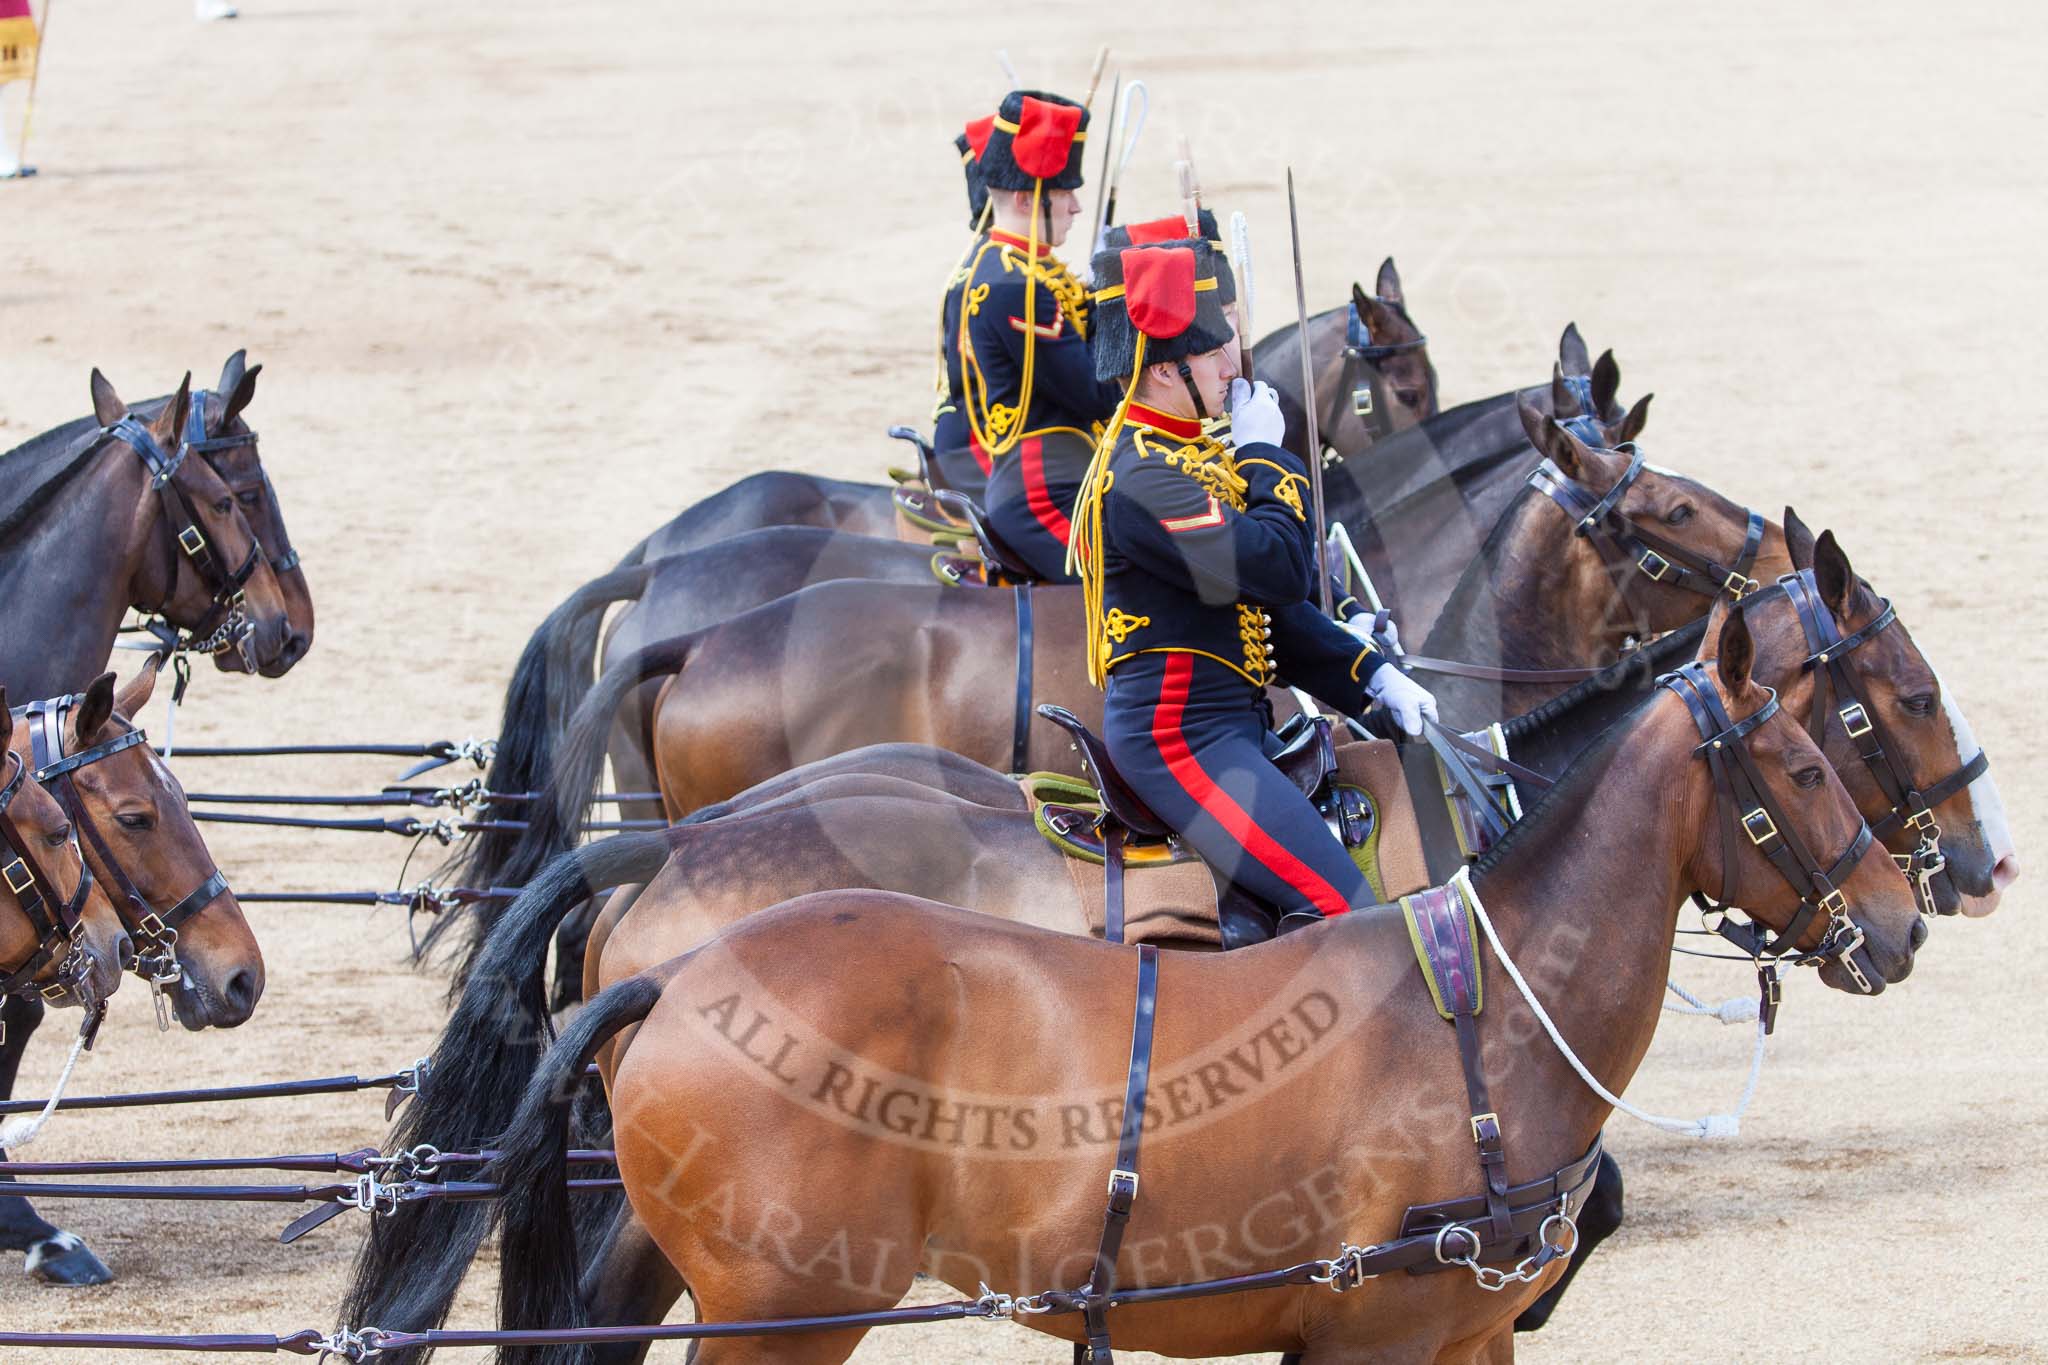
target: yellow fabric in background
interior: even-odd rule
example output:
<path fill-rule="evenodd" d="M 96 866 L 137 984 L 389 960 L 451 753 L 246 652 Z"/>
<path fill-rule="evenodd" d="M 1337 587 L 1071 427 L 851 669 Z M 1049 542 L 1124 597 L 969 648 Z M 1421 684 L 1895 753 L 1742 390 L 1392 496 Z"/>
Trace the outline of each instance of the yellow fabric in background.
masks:
<path fill-rule="evenodd" d="M 31 16 L 0 18 L 0 84 L 28 80 L 33 73 L 38 37 L 37 29 Z"/>

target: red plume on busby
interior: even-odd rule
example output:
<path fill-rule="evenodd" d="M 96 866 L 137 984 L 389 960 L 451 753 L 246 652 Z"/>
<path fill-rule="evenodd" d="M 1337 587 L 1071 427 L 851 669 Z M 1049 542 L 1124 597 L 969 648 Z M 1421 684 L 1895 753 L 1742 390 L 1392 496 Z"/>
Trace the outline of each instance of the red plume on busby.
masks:
<path fill-rule="evenodd" d="M 980 166 L 980 158 L 993 130 L 994 116 L 986 116 L 970 121 L 954 141 L 962 163 L 970 209 L 970 227 L 980 228 L 986 209 L 989 191 Z"/>
<path fill-rule="evenodd" d="M 1130 246 L 1153 245 L 1185 239 L 1189 236 L 1185 217 L 1178 214 L 1168 217 L 1107 227 L 1102 242 L 1102 250 L 1118 250 Z M 1209 209 L 1198 209 L 1199 236 L 1213 244 L 1221 241 L 1216 217 Z"/>
<path fill-rule="evenodd" d="M 1139 335 L 1145 338 L 1144 363 L 1179 360 L 1228 346 L 1234 332 L 1225 310 L 1234 299 L 1234 280 L 1221 253 L 1206 241 L 1187 239 L 1099 252 L 1092 261 L 1095 285 L 1090 341 L 1098 379 L 1127 378 L 1133 371 Z"/>
<path fill-rule="evenodd" d="M 1082 184 L 1082 161 L 1089 112 L 1080 104 L 1046 92 L 1013 91 L 1003 99 L 978 162 L 985 182 L 992 189 L 1029 191 L 1041 180 L 1047 189 L 1076 189 Z"/>

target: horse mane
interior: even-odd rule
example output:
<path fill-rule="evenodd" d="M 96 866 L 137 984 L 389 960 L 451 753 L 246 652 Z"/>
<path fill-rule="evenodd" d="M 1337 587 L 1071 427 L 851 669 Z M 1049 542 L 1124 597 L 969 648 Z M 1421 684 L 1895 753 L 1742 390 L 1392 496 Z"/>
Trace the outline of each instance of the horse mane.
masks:
<path fill-rule="evenodd" d="M 1696 656 L 1705 633 L 1707 617 L 1667 633 L 1555 697 L 1503 723 L 1503 733 L 1510 743 L 1538 734 L 1570 718 L 1575 711 L 1618 690 L 1631 672 L 1647 669 L 1657 676 Z"/>
<path fill-rule="evenodd" d="M 1470 560 L 1438 615 L 1430 634 L 1421 647 L 1423 652 L 1444 657 L 1471 658 L 1469 650 L 1465 650 L 1465 629 L 1477 614 L 1477 598 L 1490 587 L 1493 568 L 1503 540 L 1536 490 L 1525 486 L 1516 495 L 1489 530 L 1478 554 Z M 1444 636 L 1446 629 L 1454 630 L 1455 634 Z"/>
<path fill-rule="evenodd" d="M 63 424 L 30 439 L 0 455 L 0 544 L 5 544 L 26 527 L 98 454 L 88 439 L 101 429 L 96 417 L 86 416 Z M 161 395 L 130 407 L 130 415 L 146 421 L 158 415 L 172 395 Z"/>

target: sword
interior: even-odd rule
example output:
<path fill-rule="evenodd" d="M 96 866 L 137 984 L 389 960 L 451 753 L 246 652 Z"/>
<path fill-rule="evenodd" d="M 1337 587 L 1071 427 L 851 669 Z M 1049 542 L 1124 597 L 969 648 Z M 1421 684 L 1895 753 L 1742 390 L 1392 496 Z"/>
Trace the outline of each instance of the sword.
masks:
<path fill-rule="evenodd" d="M 1022 82 L 1011 60 L 1007 49 L 997 49 L 995 55 L 997 61 L 1001 67 L 1010 86 L 1013 90 L 1022 88 Z"/>
<path fill-rule="evenodd" d="M 1112 157 L 1119 125 L 1121 83 L 1120 70 L 1112 74 L 1112 88 L 1109 119 L 1102 145 L 1103 149 L 1101 168 L 1098 178 L 1096 203 L 1092 215 L 1093 232 L 1089 246 L 1090 260 L 1100 245 L 1104 222 L 1105 196 L 1111 173 Z"/>
<path fill-rule="evenodd" d="M 1084 109 L 1092 107 L 1093 100 L 1099 86 L 1100 77 L 1106 65 L 1110 50 L 1106 44 L 1099 47 L 1091 73 L 1086 95 L 1082 103 Z"/>
<path fill-rule="evenodd" d="M 1317 546 L 1317 574 L 1321 606 L 1326 615 L 1334 615 L 1334 602 L 1328 567 L 1328 549 L 1325 539 L 1326 522 L 1322 456 L 1312 362 L 1310 352 L 1304 278 L 1294 182 L 1291 166 L 1287 170 L 1287 189 L 1297 310 L 1297 326 L 1307 432 L 1306 459 L 1309 467 L 1311 495 Z"/>
<path fill-rule="evenodd" d="M 1192 164 L 1184 158 L 1175 162 L 1175 168 L 1182 204 L 1182 211 L 1188 234 L 1191 239 L 1200 239 L 1199 205 Z"/>
<path fill-rule="evenodd" d="M 1132 157 L 1149 113 L 1149 92 L 1143 80 L 1135 80 L 1123 90 L 1121 124 L 1126 131 L 1123 150 L 1108 183 L 1101 228 L 1113 225 L 1118 191 L 1122 174 Z M 1134 122 L 1131 115 L 1132 99 L 1134 95 L 1139 97 L 1137 114 Z"/>
<path fill-rule="evenodd" d="M 1183 193 L 1191 197 L 1197 210 L 1203 207 L 1203 197 L 1198 175 L 1195 170 L 1195 163 L 1192 156 L 1188 137 L 1183 133 L 1177 137 L 1177 148 L 1179 160 L 1188 166 L 1188 181 Z"/>
<path fill-rule="evenodd" d="M 1247 219 L 1241 210 L 1231 215 L 1231 252 L 1237 275 L 1237 311 L 1240 375 L 1248 383 L 1254 382 L 1253 357 L 1251 341 L 1254 285 Z"/>

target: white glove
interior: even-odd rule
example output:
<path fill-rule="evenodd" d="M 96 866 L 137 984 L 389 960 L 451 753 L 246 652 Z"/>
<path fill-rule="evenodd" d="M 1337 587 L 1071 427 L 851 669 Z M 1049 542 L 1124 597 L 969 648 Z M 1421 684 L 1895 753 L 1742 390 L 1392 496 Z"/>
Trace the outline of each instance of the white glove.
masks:
<path fill-rule="evenodd" d="M 1397 666 L 1389 663 L 1377 668 L 1367 689 L 1369 697 L 1387 708 L 1407 735 L 1418 736 L 1422 735 L 1424 717 L 1434 722 L 1439 715 L 1436 700 L 1430 692 L 1414 681 Z"/>
<path fill-rule="evenodd" d="M 1362 642 L 1391 653 L 1401 652 L 1397 623 L 1391 616 L 1387 617 L 1385 628 L 1376 635 L 1373 628 L 1377 613 L 1371 612 L 1361 612 L 1338 624 Z"/>
<path fill-rule="evenodd" d="M 1241 378 L 1233 380 L 1230 387 L 1229 408 L 1232 425 L 1232 445 L 1239 449 L 1257 443 L 1282 445 L 1285 433 L 1285 424 L 1275 392 L 1270 385 L 1262 381 L 1252 384 Z"/>

